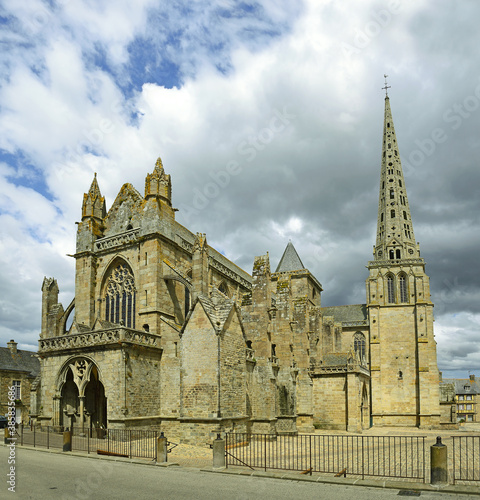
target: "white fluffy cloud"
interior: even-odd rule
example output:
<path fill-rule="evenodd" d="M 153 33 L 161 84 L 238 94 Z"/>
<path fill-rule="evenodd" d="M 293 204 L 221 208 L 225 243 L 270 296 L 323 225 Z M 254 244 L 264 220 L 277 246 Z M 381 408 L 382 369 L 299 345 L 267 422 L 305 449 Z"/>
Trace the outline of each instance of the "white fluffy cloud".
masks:
<path fill-rule="evenodd" d="M 178 219 L 192 230 L 206 232 L 209 242 L 249 271 L 255 256 L 269 251 L 274 269 L 290 237 L 302 259 L 324 286 L 324 305 L 364 302 L 365 265 L 370 258 L 375 236 L 383 106 L 383 73 L 389 74 L 391 102 L 405 172 L 415 232 L 432 277 L 440 369 L 480 370 L 479 333 L 478 210 L 480 97 L 478 71 L 478 5 L 471 1 L 438 9 L 432 0 L 417 2 L 305 2 L 297 4 L 265 1 L 239 6 L 236 2 L 220 0 L 205 7 L 205 2 L 84 2 L 65 0 L 49 4 L 32 0 L 23 2 L 4 2 L 0 13 L 6 21 L 1 37 L 6 49 L 0 56 L 0 224 L 1 306 L 0 333 L 2 344 L 14 337 L 23 347 L 35 347 L 40 323 L 40 287 L 44 275 L 57 277 L 65 306 L 74 294 L 74 261 L 65 255 L 75 251 L 75 221 L 79 219 L 83 194 L 88 190 L 95 171 L 109 207 L 124 182 L 130 182 L 142 192 L 144 180 L 159 155 L 172 176 L 174 203 L 179 208 Z M 432 139 L 441 128 L 443 141 Z"/>

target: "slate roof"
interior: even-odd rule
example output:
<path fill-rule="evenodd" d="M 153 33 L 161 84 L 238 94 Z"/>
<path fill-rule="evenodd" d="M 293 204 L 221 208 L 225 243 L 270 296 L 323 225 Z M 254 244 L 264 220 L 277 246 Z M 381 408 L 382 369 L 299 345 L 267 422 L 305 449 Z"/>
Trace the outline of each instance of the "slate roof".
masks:
<path fill-rule="evenodd" d="M 292 243 L 289 241 L 275 272 L 288 272 L 301 270 L 305 268 Z"/>
<path fill-rule="evenodd" d="M 7 347 L 0 347 L 0 370 L 16 371 L 23 372 L 28 372 L 31 376 L 35 377 L 40 374 L 40 363 L 38 358 L 34 357 L 35 352 L 23 350 L 17 350 L 17 354 L 12 354 L 11 350 Z"/>
<path fill-rule="evenodd" d="M 465 395 L 466 394 L 480 394 L 480 385 L 479 381 L 475 380 L 473 381 L 469 379 L 443 379 L 443 383 L 453 383 L 455 387 L 455 394 Z"/>
<path fill-rule="evenodd" d="M 367 309 L 366 304 L 356 304 L 354 305 L 349 305 L 326 307 L 321 307 L 322 314 L 325 316 L 333 316 L 336 322 L 350 322 L 367 321 Z"/>
<path fill-rule="evenodd" d="M 226 298 L 220 292 L 213 290 L 212 293 L 212 297 L 201 295 L 198 296 L 197 301 L 201 303 L 212 325 L 217 331 L 222 330 L 232 310 L 236 306 L 233 300 Z M 195 304 L 190 311 L 186 321 L 181 330 L 184 331 L 195 308 Z"/>

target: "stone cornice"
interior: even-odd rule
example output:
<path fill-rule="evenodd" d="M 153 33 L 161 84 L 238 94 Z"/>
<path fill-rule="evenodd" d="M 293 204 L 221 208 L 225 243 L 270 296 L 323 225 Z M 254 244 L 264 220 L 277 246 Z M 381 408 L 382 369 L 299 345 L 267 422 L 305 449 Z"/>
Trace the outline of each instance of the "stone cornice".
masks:
<path fill-rule="evenodd" d="M 161 337 L 157 335 L 149 333 L 120 327 L 113 329 L 95 331 L 89 332 L 48 338 L 39 340 L 39 348 L 38 352 L 40 355 L 48 353 L 57 352 L 82 350 L 93 347 L 93 348 L 109 346 L 115 346 L 119 347 L 123 344 L 128 344 L 162 350 L 161 343 Z"/>
<path fill-rule="evenodd" d="M 362 366 L 357 363 L 349 363 L 345 365 L 325 366 L 312 366 L 309 371 L 310 376 L 314 377 L 324 375 L 339 374 L 343 373 L 344 374 L 351 373 L 355 372 L 370 377 L 370 372 L 367 367 Z"/>
<path fill-rule="evenodd" d="M 124 245 L 130 243 L 134 243 L 138 240 L 140 232 L 139 228 L 135 229 L 132 229 L 122 233 L 115 235 L 98 239 L 95 241 L 94 245 L 95 251 L 109 250 L 116 247 Z"/>
<path fill-rule="evenodd" d="M 342 322 L 342 326 L 345 327 L 351 327 L 364 326 L 368 326 L 368 321 L 366 320 L 363 320 L 359 321 L 348 321 Z"/>
<path fill-rule="evenodd" d="M 251 283 L 234 271 L 216 260 L 213 256 L 209 256 L 209 265 L 214 269 L 224 275 L 239 283 L 249 290 L 251 289 Z"/>
<path fill-rule="evenodd" d="M 422 258 L 416 258 L 412 259 L 406 259 L 384 260 L 376 260 L 368 262 L 367 268 L 390 267 L 408 266 L 417 265 L 425 265 L 425 260 Z"/>

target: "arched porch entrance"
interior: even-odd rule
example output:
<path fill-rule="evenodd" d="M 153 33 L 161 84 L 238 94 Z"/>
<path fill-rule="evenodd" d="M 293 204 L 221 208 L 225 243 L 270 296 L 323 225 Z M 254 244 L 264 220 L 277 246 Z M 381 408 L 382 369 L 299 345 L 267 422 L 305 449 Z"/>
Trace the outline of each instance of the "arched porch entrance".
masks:
<path fill-rule="evenodd" d="M 106 427 L 107 423 L 107 407 L 104 386 L 100 379 L 98 369 L 94 362 L 85 358 L 76 358 L 71 360 L 63 367 L 60 379 L 61 381 L 60 396 L 60 424 L 71 429 L 72 425 L 82 433 L 86 433 L 87 431 Z"/>

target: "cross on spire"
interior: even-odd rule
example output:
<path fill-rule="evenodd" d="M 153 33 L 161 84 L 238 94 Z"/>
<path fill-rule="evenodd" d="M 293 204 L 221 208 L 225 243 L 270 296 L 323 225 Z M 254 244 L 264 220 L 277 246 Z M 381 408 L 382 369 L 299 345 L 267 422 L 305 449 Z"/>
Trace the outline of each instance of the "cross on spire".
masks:
<path fill-rule="evenodd" d="M 385 82 L 385 87 L 382 87 L 383 90 L 385 90 L 386 96 L 387 98 L 388 96 L 388 88 L 391 88 L 391 86 L 388 86 L 387 83 L 387 79 L 388 75 L 384 74 Z"/>

